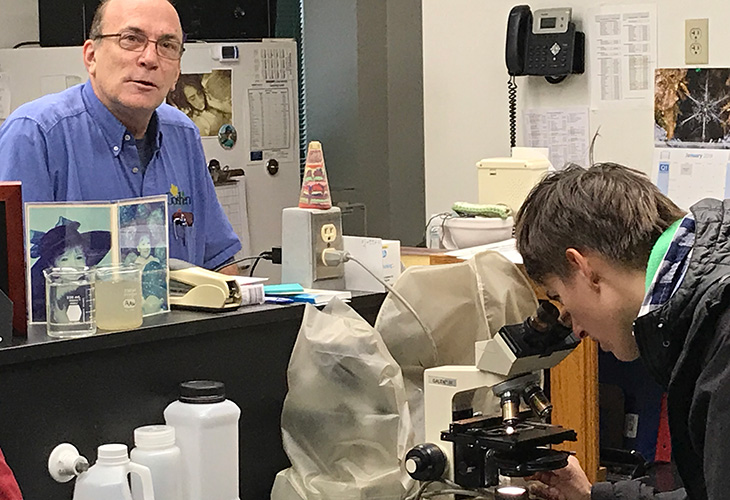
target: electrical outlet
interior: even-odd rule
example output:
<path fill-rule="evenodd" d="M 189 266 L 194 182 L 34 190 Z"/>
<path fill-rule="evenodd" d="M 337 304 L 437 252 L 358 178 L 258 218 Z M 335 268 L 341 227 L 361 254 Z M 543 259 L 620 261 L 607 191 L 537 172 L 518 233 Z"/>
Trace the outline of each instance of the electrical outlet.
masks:
<path fill-rule="evenodd" d="M 334 266 L 326 266 L 322 258 L 323 253 L 325 249 L 343 250 L 344 246 L 341 231 L 341 212 L 328 212 L 319 210 L 312 214 L 313 243 L 312 254 L 315 280 L 334 278 L 344 276 L 344 265 Z"/>
<path fill-rule="evenodd" d="M 321 227 L 321 235 L 323 242 L 330 243 L 335 241 L 337 234 L 337 230 L 335 225 L 331 223 L 327 223 Z"/>
<path fill-rule="evenodd" d="M 337 206 L 326 210 L 294 208 L 285 208 L 282 213 L 282 246 L 281 250 L 282 282 L 289 283 L 299 283 L 308 288 L 321 288 L 340 289 L 344 288 L 344 263 L 334 266 L 326 266 L 322 259 L 322 254 L 326 249 L 343 250 L 344 246 L 342 229 L 341 212 Z"/>
<path fill-rule="evenodd" d="M 685 63 L 690 65 L 697 64 L 709 64 L 709 35 L 708 31 L 709 21 L 706 17 L 705 19 L 689 19 L 685 20 Z"/>

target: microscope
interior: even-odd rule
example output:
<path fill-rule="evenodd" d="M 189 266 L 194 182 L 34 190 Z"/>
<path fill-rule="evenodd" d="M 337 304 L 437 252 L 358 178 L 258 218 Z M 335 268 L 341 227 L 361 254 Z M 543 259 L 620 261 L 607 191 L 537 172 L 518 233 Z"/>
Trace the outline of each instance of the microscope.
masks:
<path fill-rule="evenodd" d="M 499 475 L 511 477 L 525 477 L 540 471 L 554 470 L 567 466 L 569 452 L 551 450 L 548 446 L 576 440 L 576 431 L 547 423 L 553 407 L 541 389 L 541 372 L 559 364 L 581 341 L 561 322 L 559 310 L 548 301 L 540 301 L 537 313 L 522 323 L 503 326 L 491 340 L 475 342 L 476 366 L 443 366 L 424 370 L 425 443 L 412 448 L 406 455 L 405 467 L 410 476 L 419 481 L 450 479 L 464 488 L 485 488 L 499 485 Z M 489 388 L 499 400 L 502 416 L 487 416 L 474 411 L 473 407 L 455 409 L 455 398 L 470 400 L 476 389 Z M 522 399 L 531 410 L 520 412 Z"/>

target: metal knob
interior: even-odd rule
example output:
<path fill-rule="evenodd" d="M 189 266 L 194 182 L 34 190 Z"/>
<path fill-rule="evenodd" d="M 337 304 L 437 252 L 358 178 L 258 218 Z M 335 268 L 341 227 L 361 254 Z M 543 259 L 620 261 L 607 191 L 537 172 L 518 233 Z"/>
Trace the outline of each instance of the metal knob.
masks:
<path fill-rule="evenodd" d="M 430 443 L 425 443 L 417 445 L 406 454 L 405 465 L 406 470 L 410 476 L 414 479 L 422 481 L 429 481 L 436 480 L 441 478 L 446 468 L 446 457 L 441 448 L 434 444 Z"/>

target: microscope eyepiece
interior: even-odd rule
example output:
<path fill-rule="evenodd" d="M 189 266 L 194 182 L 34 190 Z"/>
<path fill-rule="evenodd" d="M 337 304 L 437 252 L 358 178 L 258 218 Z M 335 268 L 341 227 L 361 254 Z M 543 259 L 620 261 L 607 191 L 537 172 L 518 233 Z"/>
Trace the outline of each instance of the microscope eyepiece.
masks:
<path fill-rule="evenodd" d="M 530 317 L 528 320 L 529 326 L 541 333 L 548 332 L 559 320 L 560 316 L 560 312 L 558 308 L 550 302 L 545 300 L 540 300 L 537 311 L 534 316 Z"/>

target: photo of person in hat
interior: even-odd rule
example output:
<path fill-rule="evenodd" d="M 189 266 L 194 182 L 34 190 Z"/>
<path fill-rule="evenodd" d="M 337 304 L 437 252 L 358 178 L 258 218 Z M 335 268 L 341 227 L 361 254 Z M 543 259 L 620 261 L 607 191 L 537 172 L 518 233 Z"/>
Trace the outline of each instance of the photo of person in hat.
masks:
<path fill-rule="evenodd" d="M 79 232 L 80 223 L 61 216 L 58 220 L 56 226 L 45 232 L 32 230 L 30 256 L 37 259 L 31 268 L 31 320 L 35 322 L 42 322 L 46 320 L 44 269 L 56 267 L 79 268 L 96 266 L 108 254 L 111 247 L 111 231 L 97 231 Z"/>

